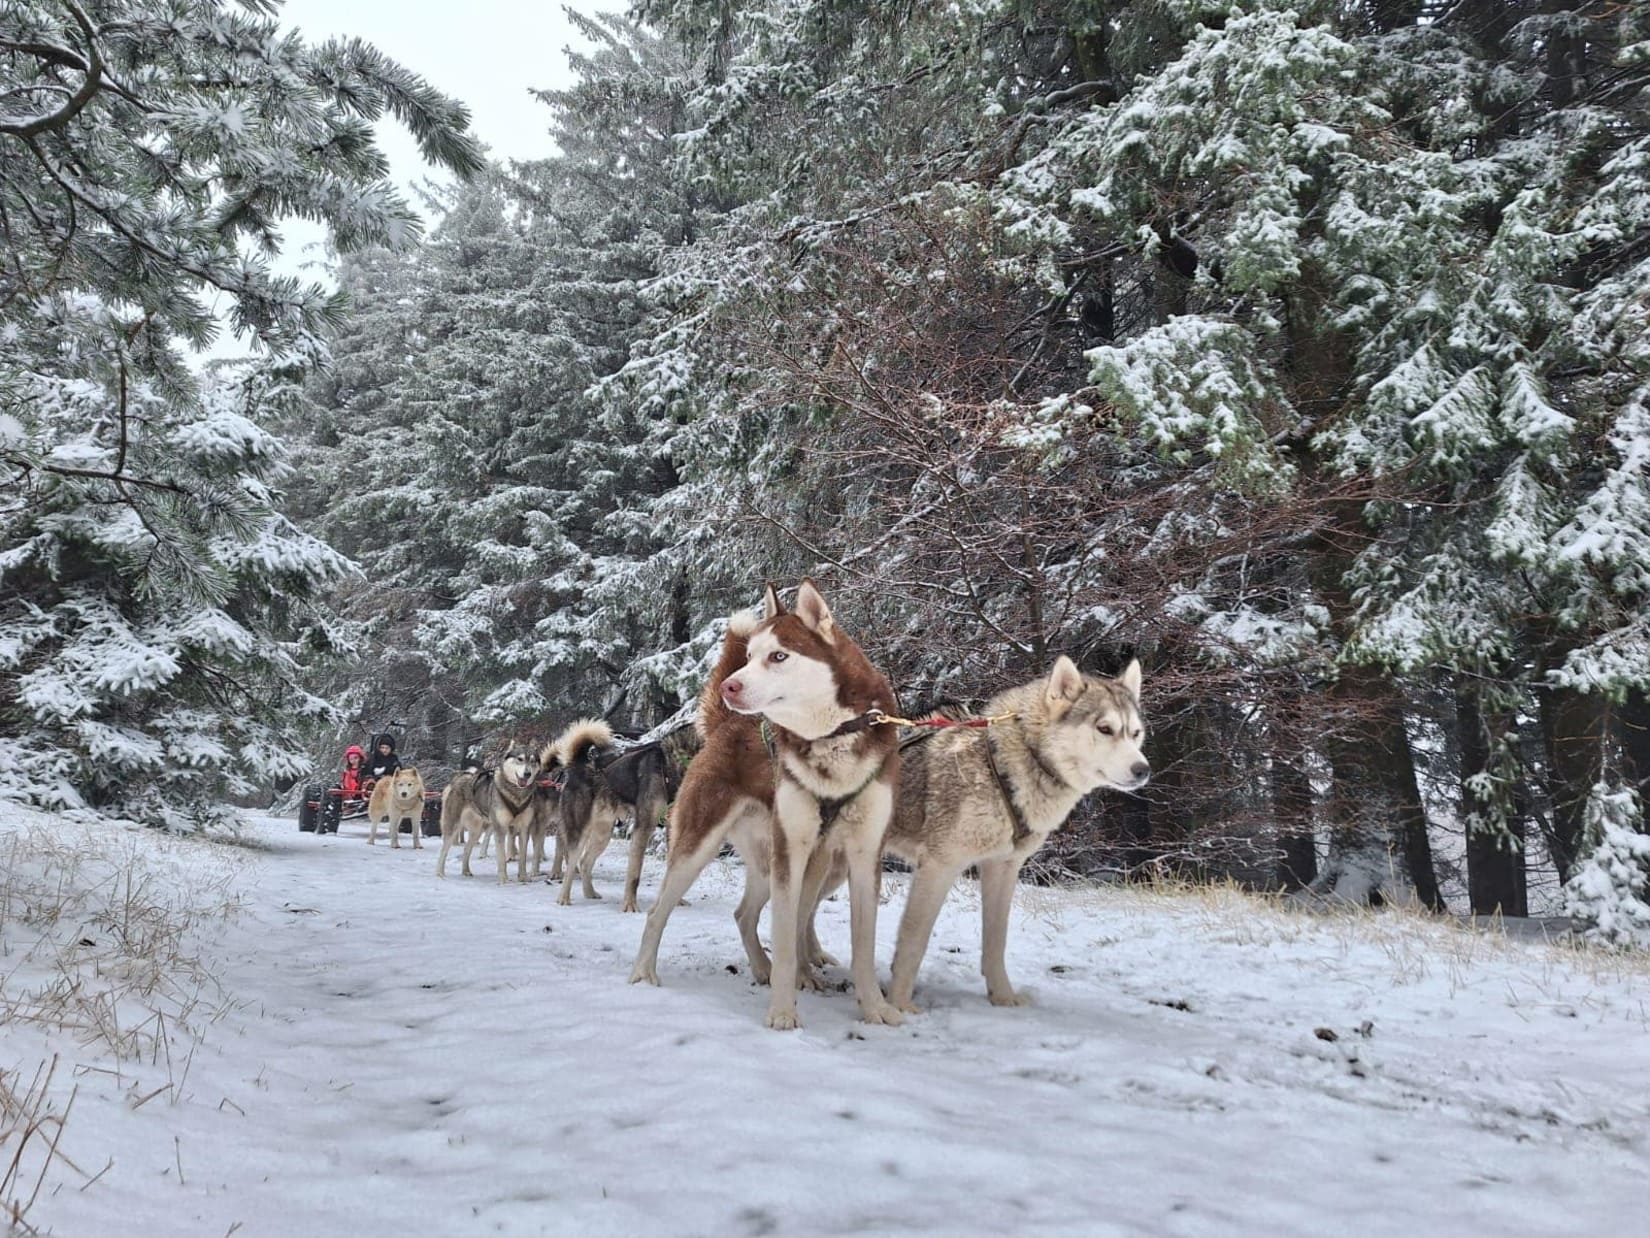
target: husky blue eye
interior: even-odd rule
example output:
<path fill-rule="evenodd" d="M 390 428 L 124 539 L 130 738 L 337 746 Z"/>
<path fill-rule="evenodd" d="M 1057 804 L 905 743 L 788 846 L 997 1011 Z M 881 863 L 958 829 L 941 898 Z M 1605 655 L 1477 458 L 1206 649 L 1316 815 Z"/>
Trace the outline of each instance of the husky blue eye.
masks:
<path fill-rule="evenodd" d="M 787 660 L 788 654 L 782 651 L 774 651 L 769 654 L 768 661 L 776 663 Z"/>

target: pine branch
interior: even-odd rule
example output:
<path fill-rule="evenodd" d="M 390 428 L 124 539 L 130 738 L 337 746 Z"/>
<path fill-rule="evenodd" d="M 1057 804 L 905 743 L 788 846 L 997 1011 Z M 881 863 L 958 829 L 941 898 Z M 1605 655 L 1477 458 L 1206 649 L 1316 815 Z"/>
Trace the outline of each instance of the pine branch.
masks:
<path fill-rule="evenodd" d="M 97 93 L 103 81 L 103 64 L 91 22 L 76 3 L 63 1 L 80 26 L 86 40 L 87 52 L 82 64 L 71 66 L 83 69 L 84 76 L 81 86 L 58 110 L 24 122 L 0 121 L 0 132 L 30 141 L 38 135 L 67 126 L 86 106 Z M 45 51 L 48 57 L 53 58 L 74 55 L 61 49 L 47 47 Z"/>

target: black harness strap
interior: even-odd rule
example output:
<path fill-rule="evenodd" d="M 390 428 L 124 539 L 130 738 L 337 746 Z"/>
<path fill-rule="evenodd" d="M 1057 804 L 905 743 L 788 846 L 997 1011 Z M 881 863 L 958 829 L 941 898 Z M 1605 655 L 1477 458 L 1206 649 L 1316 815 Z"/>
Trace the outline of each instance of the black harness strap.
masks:
<path fill-rule="evenodd" d="M 814 796 L 819 806 L 821 822 L 821 836 L 828 832 L 844 807 L 865 791 L 880 775 L 887 761 L 887 756 L 858 788 L 842 796 L 830 798 Z M 776 788 L 782 772 L 782 765 L 770 722 L 764 716 L 759 723 L 760 735 L 770 760 Z M 843 724 L 824 738 L 828 739 L 866 729 L 874 724 L 872 712 Z"/>
<path fill-rule="evenodd" d="M 1013 824 L 1012 842 L 1015 846 L 1032 836 L 1032 832 L 1025 819 L 998 767 L 994 754 L 994 749 L 989 732 L 982 732 L 986 761 Z"/>

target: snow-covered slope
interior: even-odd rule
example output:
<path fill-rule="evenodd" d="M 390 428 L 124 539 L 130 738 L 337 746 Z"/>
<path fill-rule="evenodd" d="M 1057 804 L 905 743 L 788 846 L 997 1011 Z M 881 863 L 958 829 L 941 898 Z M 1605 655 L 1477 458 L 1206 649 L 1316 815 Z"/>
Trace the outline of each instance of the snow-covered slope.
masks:
<path fill-rule="evenodd" d="M 1649 978 L 1643 965 L 1399 916 L 1312 917 L 1232 895 L 1023 889 L 1010 938 L 1009 971 L 1036 1002 L 1024 1010 L 989 1007 L 976 971 L 977 910 L 971 886 L 958 890 L 941 918 L 918 996 L 929 1011 L 896 1030 L 858 1025 L 848 994 L 803 995 L 804 1031 L 779 1035 L 761 1027 L 766 994 L 750 985 L 732 922 L 739 870 L 713 864 L 668 928 L 657 990 L 624 983 L 642 921 L 619 913 L 620 848 L 597 874 L 608 900 L 556 908 L 552 888 L 432 875 L 435 852 L 368 848 L 360 831 L 320 840 L 273 819 L 250 823 L 246 849 L 61 823 L 0 805 L 8 888 L 49 876 L 37 852 L 53 836 L 109 857 L 97 931 L 61 916 L 50 941 L 104 941 L 118 922 L 119 870 L 174 888 L 198 997 L 141 1054 L 118 1062 L 106 1042 L 13 1017 L 0 1024 L 0 1067 L 24 1075 L 57 1053 L 56 1109 L 78 1088 L 60 1147 L 82 1172 L 53 1161 L 28 1222 L 61 1235 L 747 1234 L 1432 1235 L 1629 1233 L 1650 1179 Z M 5 1009 L 58 970 L 10 895 L 3 906 Z M 879 931 L 885 972 L 904 889 L 891 877 Z M 846 901 L 824 908 L 823 939 L 846 955 Z M 27 1198 L 40 1164 L 36 1142 L 7 1198 Z"/>

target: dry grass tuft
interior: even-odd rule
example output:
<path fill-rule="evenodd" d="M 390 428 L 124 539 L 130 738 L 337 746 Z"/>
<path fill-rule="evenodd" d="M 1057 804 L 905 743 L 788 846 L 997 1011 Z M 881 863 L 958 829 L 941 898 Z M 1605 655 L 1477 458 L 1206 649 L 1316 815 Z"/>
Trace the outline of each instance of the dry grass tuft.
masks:
<path fill-rule="evenodd" d="M 125 1064 L 163 1070 L 166 1083 L 132 1098 L 138 1108 L 162 1096 L 176 1103 L 204 1031 L 232 1008 L 217 982 L 192 948 L 199 929 L 234 914 L 240 903 L 232 888 L 240 863 L 234 852 L 195 841 L 168 840 L 121 829 L 25 819 L 0 831 L 0 1030 L 39 1031 L 49 1042 L 64 1034 L 74 1037 L 80 1060 L 72 1075 L 109 1074 L 123 1085 Z M 90 1174 L 68 1158 L 60 1144 L 80 1085 L 75 1083 L 64 1097 L 59 1057 L 55 1052 L 25 1082 L 23 1070 L 0 1074 L 0 1210 L 16 1231 L 33 1233 L 28 1215 L 53 1164 L 67 1168 L 89 1187 L 109 1166 Z"/>

